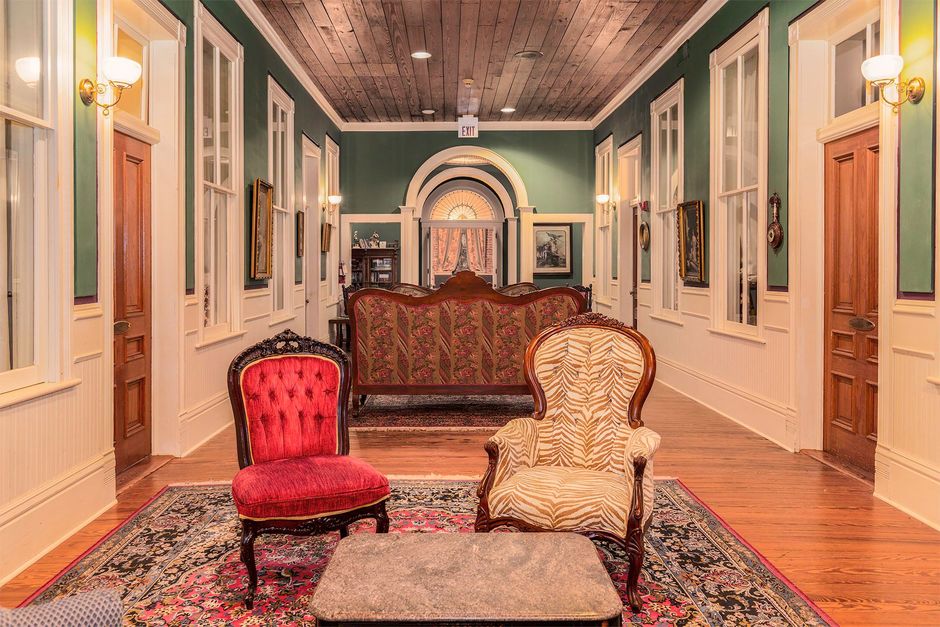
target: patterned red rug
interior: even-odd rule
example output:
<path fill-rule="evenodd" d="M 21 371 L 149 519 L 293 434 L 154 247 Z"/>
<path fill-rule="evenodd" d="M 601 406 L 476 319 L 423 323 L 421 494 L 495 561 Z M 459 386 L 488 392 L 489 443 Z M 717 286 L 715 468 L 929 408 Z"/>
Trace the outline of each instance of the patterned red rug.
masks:
<path fill-rule="evenodd" d="M 437 430 L 460 431 L 487 430 L 495 431 L 514 418 L 530 416 L 534 409 L 532 396 L 487 395 L 473 396 L 418 395 L 414 396 L 377 395 L 369 397 L 357 416 L 350 414 L 349 423 L 351 430 L 372 431 L 401 429 L 406 430 Z"/>
<path fill-rule="evenodd" d="M 25 602 L 36 603 L 87 590 L 111 587 L 120 590 L 126 606 L 125 625 L 315 625 L 307 609 L 314 589 L 338 540 L 338 533 L 308 538 L 262 537 L 257 543 L 260 583 L 254 611 L 245 610 L 240 600 L 247 576 L 238 556 L 239 526 L 227 485 L 169 487 Z M 647 542 L 647 555 L 640 581 L 645 605 L 641 614 L 624 613 L 624 622 L 647 625 L 786 625 L 799 626 L 835 624 L 675 479 L 657 482 L 656 509 Z M 471 532 L 475 514 L 475 482 L 459 481 L 394 481 L 390 508 L 392 533 Z M 616 587 L 624 593 L 628 566 L 624 553 L 605 544 L 597 547 Z M 354 532 L 371 532 L 371 526 L 363 523 Z"/>

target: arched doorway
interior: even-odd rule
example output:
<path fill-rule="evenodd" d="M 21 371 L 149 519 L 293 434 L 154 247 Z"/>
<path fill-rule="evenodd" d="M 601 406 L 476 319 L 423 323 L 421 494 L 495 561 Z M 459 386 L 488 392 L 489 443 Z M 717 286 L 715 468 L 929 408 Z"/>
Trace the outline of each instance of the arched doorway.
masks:
<path fill-rule="evenodd" d="M 505 209 L 496 193 L 481 182 L 470 179 L 452 179 L 440 185 L 428 194 L 421 210 L 423 271 L 425 284 L 434 287 L 439 286 L 455 273 L 462 270 L 471 270 L 494 286 L 500 285 L 502 274 L 502 244 Z"/>

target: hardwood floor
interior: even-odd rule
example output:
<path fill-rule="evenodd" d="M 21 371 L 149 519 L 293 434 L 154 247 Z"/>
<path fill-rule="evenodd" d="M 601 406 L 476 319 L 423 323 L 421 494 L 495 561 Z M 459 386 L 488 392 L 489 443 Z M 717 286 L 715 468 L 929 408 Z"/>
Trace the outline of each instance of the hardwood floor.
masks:
<path fill-rule="evenodd" d="M 679 478 L 826 612 L 842 625 L 940 625 L 940 533 L 873 497 L 869 486 L 805 455 L 792 454 L 658 383 L 644 412 L 645 423 L 664 437 L 654 468 L 656 476 Z M 0 589 L 0 605 L 16 605 L 170 482 L 229 481 L 237 469 L 233 431 L 227 429 L 187 458 L 174 460 L 133 484 L 120 494 L 117 505 Z M 387 432 L 353 432 L 352 454 L 361 456 L 389 475 L 482 475 L 487 460 L 482 448 L 488 433 Z"/>

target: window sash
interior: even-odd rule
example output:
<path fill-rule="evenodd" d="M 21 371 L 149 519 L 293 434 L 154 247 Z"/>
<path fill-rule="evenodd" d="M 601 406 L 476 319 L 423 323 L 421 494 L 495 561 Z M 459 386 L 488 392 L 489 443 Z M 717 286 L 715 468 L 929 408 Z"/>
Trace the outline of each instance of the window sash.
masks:
<path fill-rule="evenodd" d="M 675 316 L 679 313 L 680 289 L 677 224 L 678 214 L 677 206 L 683 195 L 684 162 L 683 157 L 683 139 L 682 84 L 679 83 L 651 105 L 652 165 L 652 183 L 654 187 L 653 219 L 654 257 L 651 261 L 654 282 L 658 281 L 658 288 L 654 290 L 654 312 Z"/>
<path fill-rule="evenodd" d="M 293 214 L 292 200 L 293 178 L 293 103 L 278 85 L 269 79 L 268 135 L 269 139 L 269 173 L 274 189 L 272 204 L 273 211 L 272 276 L 270 280 L 273 324 L 290 316 L 291 309 L 291 292 L 294 281 L 294 259 L 292 242 L 293 224 L 290 218 Z"/>

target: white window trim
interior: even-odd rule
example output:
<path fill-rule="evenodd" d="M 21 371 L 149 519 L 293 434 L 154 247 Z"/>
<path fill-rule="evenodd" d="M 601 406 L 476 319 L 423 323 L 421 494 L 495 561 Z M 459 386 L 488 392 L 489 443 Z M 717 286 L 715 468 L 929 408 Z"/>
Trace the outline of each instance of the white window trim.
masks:
<path fill-rule="evenodd" d="M 44 1 L 46 9 L 45 39 L 49 44 L 42 53 L 44 90 L 43 115 L 37 117 L 0 105 L 0 116 L 45 131 L 37 145 L 38 154 L 35 178 L 39 190 L 34 224 L 33 365 L 0 373 L 0 408 L 57 392 L 75 386 L 79 381 L 68 380 L 73 291 L 72 198 L 73 189 L 71 168 L 60 168 L 60 164 L 72 155 L 73 84 L 71 63 L 73 18 L 72 3 Z M 56 62 L 61 57 L 69 62 Z"/>
<path fill-rule="evenodd" d="M 280 207 L 273 204 L 273 213 L 272 220 L 276 221 L 278 212 L 287 214 L 285 231 L 282 235 L 284 241 L 273 244 L 284 246 L 285 253 L 282 268 L 272 267 L 273 272 L 270 280 L 271 302 L 271 326 L 283 323 L 296 317 L 293 305 L 295 267 L 294 222 L 295 211 L 294 202 L 294 181 L 295 177 L 294 154 L 294 102 L 273 77 L 268 75 L 268 95 L 266 112 L 268 128 L 268 179 L 274 186 L 279 183 L 275 180 L 274 129 L 271 123 L 271 112 L 275 104 L 287 114 L 287 127 L 285 133 L 285 158 L 287 173 L 285 177 L 286 185 L 282 198 L 284 206 Z M 282 309 L 275 309 L 276 288 L 273 281 L 281 281 L 283 285 L 284 305 Z"/>
<path fill-rule="evenodd" d="M 595 194 L 607 194 L 611 199 L 606 203 L 600 203 L 595 200 L 596 249 L 595 274 L 595 297 L 599 305 L 611 306 L 612 268 L 612 239 L 611 226 L 616 204 L 613 181 L 613 136 L 611 135 L 595 147 Z"/>
<path fill-rule="evenodd" d="M 326 281 L 320 281 L 320 298 L 324 306 L 329 306 L 337 304 L 339 300 L 338 273 L 339 255 L 339 228 L 341 221 L 340 214 L 341 208 L 329 205 L 328 200 L 329 195 L 340 195 L 340 147 L 331 137 L 326 136 L 325 141 L 326 151 L 324 184 L 321 189 L 324 211 L 321 220 L 332 225 L 332 237 L 329 251 L 326 258 Z M 351 269 L 346 266 L 346 273 L 348 277 Z"/>
<path fill-rule="evenodd" d="M 766 214 L 768 162 L 768 97 L 769 9 L 765 8 L 710 56 L 710 125 L 711 155 L 710 188 L 711 241 L 710 283 L 713 288 L 711 332 L 763 342 L 767 264 L 766 231 L 767 227 Z M 756 42 L 758 49 L 758 113 L 758 161 L 757 184 L 758 220 L 757 322 L 755 326 L 728 321 L 725 310 L 728 289 L 723 272 L 728 254 L 724 225 L 726 216 L 719 199 L 721 180 L 721 132 L 722 110 L 720 76 L 722 66 L 730 59 L 741 55 Z"/>
<path fill-rule="evenodd" d="M 234 97 L 231 103 L 232 136 L 231 141 L 231 152 L 232 190 L 227 190 L 215 184 L 206 182 L 203 169 L 203 153 L 201 137 L 195 137 L 195 178 L 197 185 L 195 192 L 195 273 L 197 302 L 202 303 L 201 295 L 205 287 L 201 272 L 204 251 L 203 230 L 200 226 L 205 213 L 203 188 L 207 186 L 225 193 L 234 192 L 234 207 L 227 219 L 229 260 L 228 269 L 229 321 L 209 328 L 203 326 L 201 309 L 197 347 L 202 347 L 224 341 L 244 334 L 242 318 L 243 261 L 244 249 L 242 238 L 244 230 L 244 186 L 240 182 L 243 176 L 243 151 L 244 49 L 201 3 L 197 3 L 197 15 L 194 36 L 196 42 L 195 59 L 194 116 L 196 129 L 202 128 L 203 92 L 202 46 L 205 40 L 234 61 Z"/>
<path fill-rule="evenodd" d="M 679 155 L 678 156 L 678 203 L 684 202 L 684 78 L 681 78 L 650 104 L 651 161 L 650 196 L 650 237 L 651 241 L 650 272 L 650 283 L 653 287 L 652 317 L 671 322 L 680 322 L 682 282 L 678 273 L 678 244 L 676 258 L 673 266 L 676 272 L 676 296 L 674 309 L 663 308 L 662 287 L 662 261 L 659 257 L 663 248 L 662 243 L 667 235 L 662 232 L 660 216 L 664 211 L 660 210 L 658 192 L 660 139 L 658 129 L 658 116 L 678 104 Z M 676 212 L 676 219 L 678 225 L 678 208 L 667 210 Z M 677 233 L 671 236 L 678 237 Z"/>

